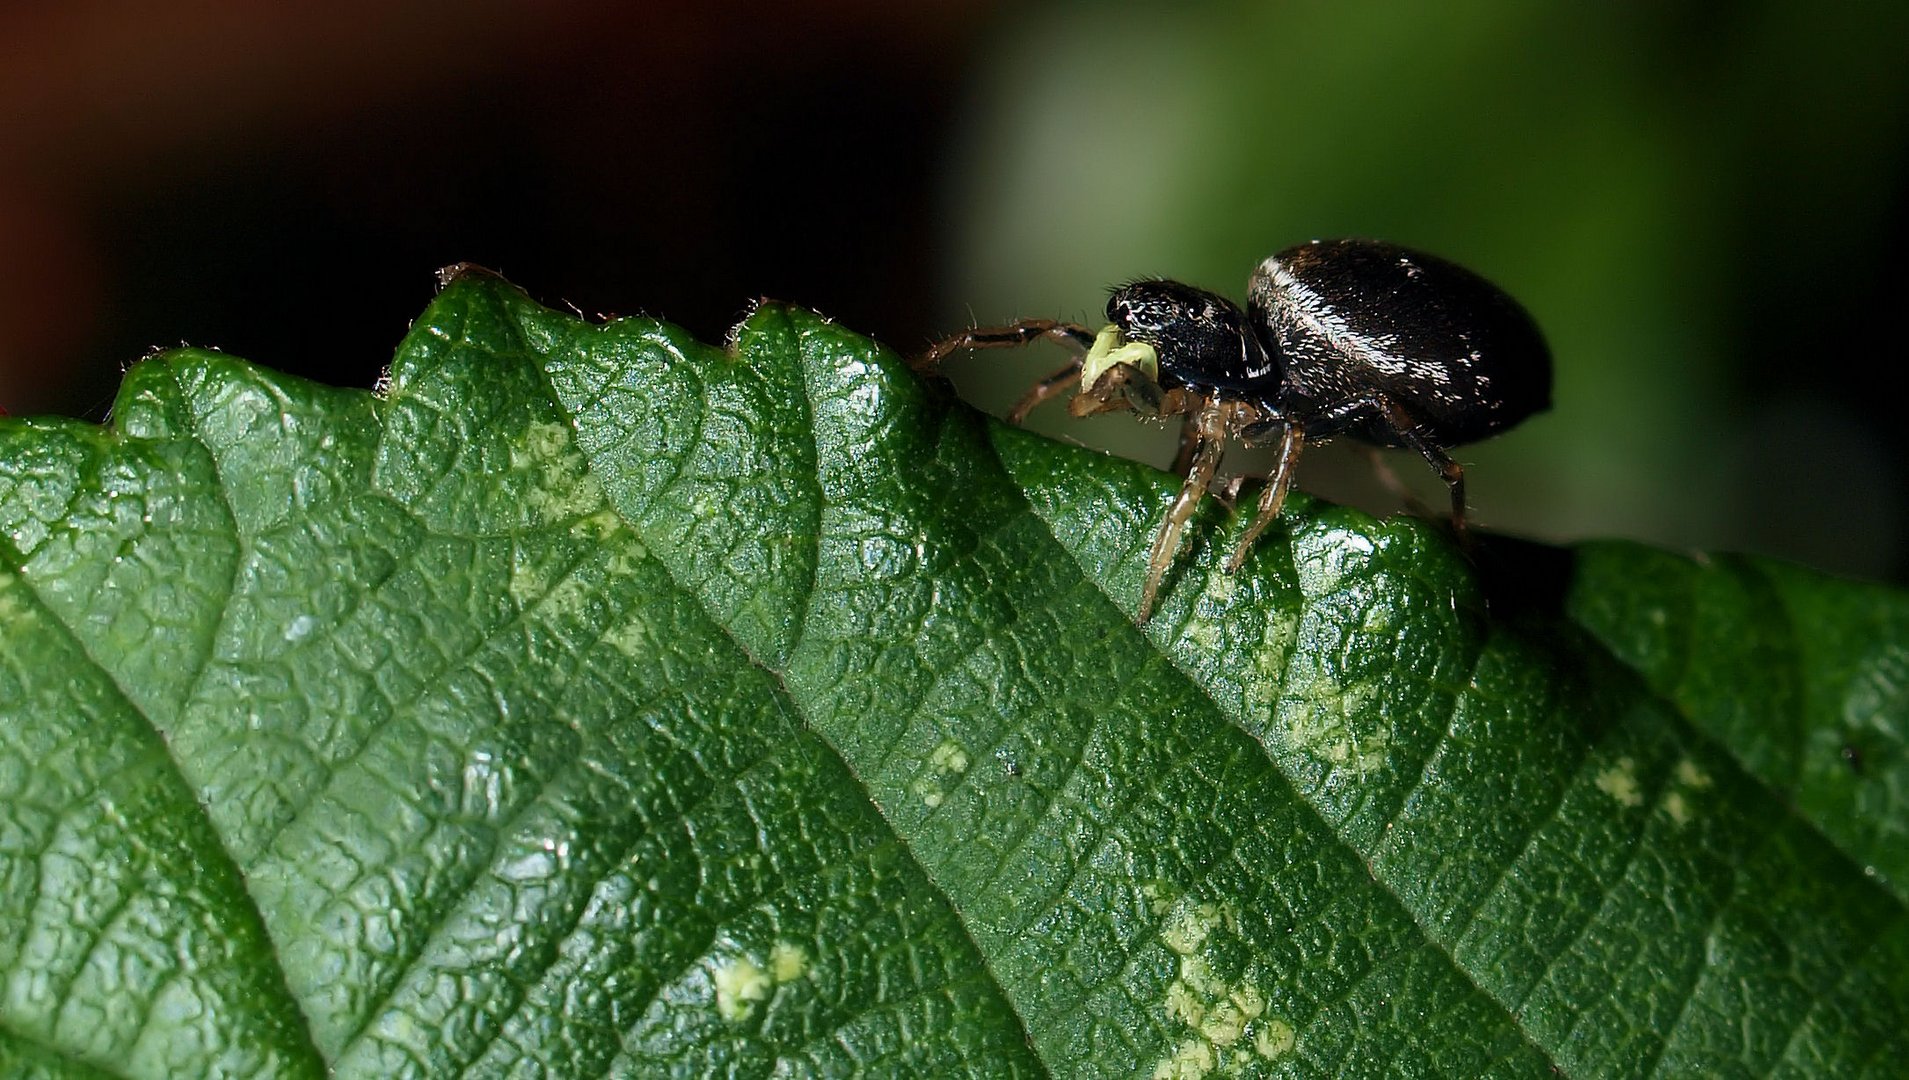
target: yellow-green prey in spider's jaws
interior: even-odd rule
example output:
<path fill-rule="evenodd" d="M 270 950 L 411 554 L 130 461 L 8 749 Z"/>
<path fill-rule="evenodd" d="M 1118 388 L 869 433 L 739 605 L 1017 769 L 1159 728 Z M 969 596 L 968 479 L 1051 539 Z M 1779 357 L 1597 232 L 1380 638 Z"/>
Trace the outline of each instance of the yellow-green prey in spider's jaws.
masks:
<path fill-rule="evenodd" d="M 1092 388 L 1103 374 L 1117 364 L 1125 363 L 1138 369 L 1156 381 L 1159 375 L 1158 354 L 1152 345 L 1136 341 L 1122 341 L 1121 329 L 1116 324 L 1109 324 L 1100 331 L 1082 363 L 1080 385 L 1084 388 Z"/>

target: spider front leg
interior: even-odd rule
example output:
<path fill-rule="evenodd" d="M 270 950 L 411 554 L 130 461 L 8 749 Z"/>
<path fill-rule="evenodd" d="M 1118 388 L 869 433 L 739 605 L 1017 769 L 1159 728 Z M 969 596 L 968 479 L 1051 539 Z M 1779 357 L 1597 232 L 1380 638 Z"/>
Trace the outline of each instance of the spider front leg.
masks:
<path fill-rule="evenodd" d="M 972 328 L 938 342 L 910 363 L 913 369 L 924 374 L 939 374 L 940 365 L 948 357 L 959 351 L 1022 346 L 1046 338 L 1073 351 L 1077 357 L 1084 355 L 1094 342 L 1095 334 L 1082 325 L 1047 319 L 1027 319 L 1003 326 Z"/>
<path fill-rule="evenodd" d="M 1078 385 L 1082 368 L 1082 359 L 1077 357 L 1067 364 L 1035 383 L 1010 410 L 1005 417 L 1006 422 L 1019 427 L 1031 412 L 1049 399 L 1064 393 Z"/>
<path fill-rule="evenodd" d="M 1160 585 L 1177 552 L 1180 534 L 1211 483 L 1223 456 L 1233 410 L 1231 403 L 1207 401 L 1192 414 L 1190 421 L 1197 443 L 1184 484 L 1157 529 L 1149 551 L 1148 574 L 1141 596 L 1137 622 L 1143 625 L 1149 620 Z"/>
<path fill-rule="evenodd" d="M 1083 386 L 1080 393 L 1070 400 L 1068 412 L 1075 418 L 1083 418 L 1105 412 L 1129 409 L 1143 416 L 1162 416 L 1191 411 L 1182 391 L 1165 391 L 1153 375 L 1130 363 L 1116 362 L 1099 374 L 1091 386 Z"/>
<path fill-rule="evenodd" d="M 1019 425 L 1033 409 L 1049 399 L 1064 393 L 1078 382 L 1083 357 L 1094 342 L 1094 333 L 1081 325 L 1046 319 L 1030 319 L 999 327 L 973 328 L 938 342 L 910 363 L 913 369 L 922 374 L 939 375 L 942 363 L 954 353 L 968 350 L 1022 346 L 1044 339 L 1060 344 L 1074 353 L 1074 359 L 1039 381 L 1012 407 L 1006 418 L 1009 423 Z"/>

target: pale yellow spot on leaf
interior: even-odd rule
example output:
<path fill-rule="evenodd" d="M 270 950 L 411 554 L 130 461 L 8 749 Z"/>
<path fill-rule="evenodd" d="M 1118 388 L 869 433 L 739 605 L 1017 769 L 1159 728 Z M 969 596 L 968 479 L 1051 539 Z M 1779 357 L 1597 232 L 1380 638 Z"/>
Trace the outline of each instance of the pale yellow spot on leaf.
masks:
<path fill-rule="evenodd" d="M 1675 769 L 1675 777 L 1680 784 L 1693 789 L 1702 790 L 1710 787 L 1713 780 L 1701 767 L 1686 757 L 1679 761 Z"/>
<path fill-rule="evenodd" d="M 924 805 L 931 809 L 939 807 L 946 798 L 938 775 L 931 774 L 918 777 L 909 784 L 910 791 L 922 801 Z"/>
<path fill-rule="evenodd" d="M 1663 805 L 1666 812 L 1675 824 L 1679 826 L 1687 825 L 1691 818 L 1691 811 L 1682 793 L 1677 791 L 1672 791 L 1665 798 Z"/>
<path fill-rule="evenodd" d="M 1213 930 L 1220 925 L 1223 916 L 1220 906 L 1209 901 L 1196 904 L 1183 902 L 1169 916 L 1161 930 L 1162 940 L 1175 952 L 1187 957 L 1199 950 Z"/>
<path fill-rule="evenodd" d="M 1597 788 L 1624 806 L 1633 808 L 1642 805 L 1643 797 L 1638 782 L 1633 759 L 1627 756 L 1619 758 L 1613 766 L 1599 772 L 1594 780 Z"/>
<path fill-rule="evenodd" d="M 944 803 L 951 780 L 965 774 L 973 762 L 966 749 L 952 739 L 944 739 L 929 755 L 926 771 L 911 782 L 910 789 L 929 809 L 937 808 Z"/>
<path fill-rule="evenodd" d="M 773 984 L 768 974 L 749 957 L 739 957 L 717 963 L 713 976 L 718 1013 L 726 1020 L 733 1022 L 747 1018 L 753 1010 L 754 1004 L 766 998 Z"/>
<path fill-rule="evenodd" d="M 621 653 L 632 658 L 640 658 L 649 656 L 655 651 L 650 636 L 643 625 L 635 623 L 629 623 L 614 628 L 604 635 L 604 641 Z"/>
<path fill-rule="evenodd" d="M 1293 746 L 1341 771 L 1358 776 L 1369 775 L 1383 768 L 1390 739 L 1388 731 L 1380 730 L 1362 734 L 1354 730 L 1354 718 L 1368 713 L 1378 692 L 1372 685 L 1357 685 L 1341 688 L 1328 681 L 1322 680 L 1311 685 L 1303 702 L 1295 703 L 1287 717 L 1287 737 Z"/>
<path fill-rule="evenodd" d="M 931 767 L 940 772 L 956 774 L 964 773 L 970 767 L 971 759 L 965 749 L 950 738 L 939 744 L 930 756 L 929 763 Z"/>
<path fill-rule="evenodd" d="M 582 581 L 575 577 L 568 577 L 559 583 L 545 598 L 543 604 L 551 617 L 568 619 L 580 617 L 590 598 L 590 592 Z"/>
<path fill-rule="evenodd" d="M 772 949 L 770 956 L 770 971 L 776 983 L 786 983 L 802 977 L 808 971 L 808 956 L 805 949 L 799 945 L 787 942 L 778 942 Z"/>
<path fill-rule="evenodd" d="M 1155 1080 L 1198 1080 L 1207 1076 L 1217 1064 L 1214 1048 L 1206 1040 L 1197 1037 L 1184 1040 L 1169 1057 L 1159 1063 L 1152 1074 Z"/>
<path fill-rule="evenodd" d="M 1200 956 L 1185 956 L 1181 962 L 1181 979 L 1194 991 L 1210 999 L 1224 997 L 1230 989 L 1224 980 L 1217 976 L 1206 959 Z"/>
<path fill-rule="evenodd" d="M 1231 991 L 1231 999 L 1249 1019 L 1257 1018 L 1264 1013 L 1266 1005 L 1264 995 L 1256 988 L 1250 985 L 1243 985 Z"/>
<path fill-rule="evenodd" d="M 1229 1000 L 1221 1002 L 1209 1009 L 1199 1026 L 1200 1033 L 1217 1046 L 1224 1047 L 1238 1040 L 1244 1034 L 1248 1018 L 1235 1002 Z"/>
<path fill-rule="evenodd" d="M 1185 625 L 1182 636 L 1199 649 L 1210 652 L 1218 649 L 1223 643 L 1223 636 L 1217 621 L 1196 613 Z"/>
<path fill-rule="evenodd" d="M 563 423 L 537 422 L 529 425 L 509 453 L 513 470 L 533 476 L 532 486 L 525 494 L 526 505 L 545 520 L 581 516 L 599 508 L 603 502 L 601 489 L 585 458 L 575 447 L 570 429 Z"/>
<path fill-rule="evenodd" d="M 621 517 L 612 509 L 606 506 L 596 512 L 577 519 L 570 527 L 570 534 L 601 541 L 630 532 Z M 634 534 L 624 537 L 627 542 L 634 543 Z"/>
<path fill-rule="evenodd" d="M 1254 1060 L 1250 1037 L 1258 1035 L 1260 1019 L 1267 1009 L 1266 995 L 1246 977 L 1235 983 L 1220 975 L 1206 955 L 1217 935 L 1240 933 L 1240 914 L 1234 904 L 1186 899 L 1170 901 L 1171 890 L 1155 882 L 1141 885 L 1141 895 L 1163 915 L 1160 938 L 1179 958 L 1179 974 L 1165 989 L 1163 1008 L 1168 1020 L 1187 1029 L 1172 1052 L 1156 1064 L 1153 1076 L 1186 1078 L 1245 1074 Z"/>
<path fill-rule="evenodd" d="M 1260 1022 L 1254 1036 L 1254 1050 L 1267 1060 L 1277 1058 L 1291 1051 L 1296 1044 L 1296 1034 L 1292 1026 L 1282 1019 L 1273 1017 Z"/>
<path fill-rule="evenodd" d="M 1169 1019 L 1176 1020 L 1191 1028 L 1198 1028 L 1204 1019 L 1206 1006 L 1192 990 L 1182 981 L 1177 979 L 1168 986 L 1166 997 L 1166 1012 Z"/>

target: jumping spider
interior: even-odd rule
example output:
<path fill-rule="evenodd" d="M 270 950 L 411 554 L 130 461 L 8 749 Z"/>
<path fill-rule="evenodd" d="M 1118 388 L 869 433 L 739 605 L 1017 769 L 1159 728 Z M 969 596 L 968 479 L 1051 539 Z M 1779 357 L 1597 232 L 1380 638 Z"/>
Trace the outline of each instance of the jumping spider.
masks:
<path fill-rule="evenodd" d="M 1531 316 L 1510 296 L 1472 272 L 1440 258 L 1381 241 L 1342 238 L 1296 245 L 1265 259 L 1251 275 L 1245 311 L 1220 295 L 1168 280 L 1141 280 L 1114 289 L 1106 307 L 1109 324 L 1097 334 L 1078 324 L 1041 319 L 970 330 L 938 343 L 916 362 L 917 369 L 933 373 L 956 351 L 1021 345 L 1047 338 L 1075 352 L 1068 364 L 1037 382 L 1007 415 L 1017 425 L 1041 403 L 1078 386 L 1068 410 L 1076 418 L 1125 408 L 1149 418 L 1184 417 L 1179 470 L 1186 480 L 1153 537 L 1137 621 L 1147 622 L 1184 526 L 1213 481 L 1228 441 L 1278 448 L 1253 521 L 1224 566 L 1236 573 L 1261 533 L 1278 515 L 1303 447 L 1342 435 L 1374 446 L 1410 448 L 1424 457 L 1450 488 L 1452 526 L 1463 537 L 1466 505 L 1463 468 L 1445 451 L 1504 431 L 1550 405 L 1550 354 Z"/>

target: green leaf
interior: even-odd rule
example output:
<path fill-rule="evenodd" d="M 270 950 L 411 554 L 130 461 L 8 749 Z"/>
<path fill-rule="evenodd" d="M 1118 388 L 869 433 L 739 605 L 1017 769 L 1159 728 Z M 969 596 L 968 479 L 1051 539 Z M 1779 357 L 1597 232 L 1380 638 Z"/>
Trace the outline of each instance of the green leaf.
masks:
<path fill-rule="evenodd" d="M 383 395 L 320 388 L 198 350 L 170 353 L 131 369 L 107 431 L 72 422 L 0 420 L 0 1073 L 30 1075 L 1551 1075 L 1891 1075 L 1909 1045 L 1903 723 L 1909 604 L 1900 594 L 1749 560 L 1696 563 L 1617 544 L 1562 551 L 1493 543 L 1471 562 L 1420 522 L 1381 522 L 1300 498 L 1237 578 L 1216 569 L 1244 523 L 1210 500 L 1151 624 L 1132 625 L 1147 539 L 1176 482 L 1153 471 L 993 425 L 911 377 L 891 354 L 805 311 L 765 305 L 718 351 L 647 319 L 596 326 L 537 307 L 499 281 L 469 274 L 449 285 L 400 349 Z"/>
<path fill-rule="evenodd" d="M 1909 898 L 1909 727 L 1909 598 L 1899 592 L 1827 577 L 1775 562 L 1728 556 L 1692 560 L 1629 544 L 1595 544 L 1582 548 L 1569 613 L 1705 735 L 1726 747 L 1746 770 L 1902 900 Z"/>

